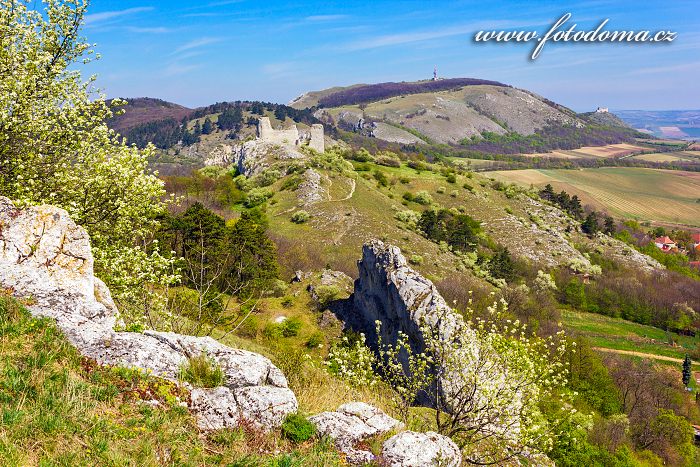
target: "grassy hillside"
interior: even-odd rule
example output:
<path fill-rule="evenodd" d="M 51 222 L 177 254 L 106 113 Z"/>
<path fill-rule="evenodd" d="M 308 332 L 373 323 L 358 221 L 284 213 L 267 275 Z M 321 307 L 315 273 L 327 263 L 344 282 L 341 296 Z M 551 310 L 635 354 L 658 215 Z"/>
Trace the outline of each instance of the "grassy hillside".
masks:
<path fill-rule="evenodd" d="M 567 170 L 522 170 L 487 172 L 487 175 L 503 181 L 513 182 L 526 186 L 532 185 L 541 187 L 549 183 L 557 190 L 564 190 L 581 198 L 583 202 L 607 211 L 616 216 L 644 221 L 651 221 L 700 226 L 700 174 L 693 172 L 674 171 L 639 168 L 611 168 Z"/>
<path fill-rule="evenodd" d="M 172 465 L 301 466 L 306 465 L 332 466 L 341 464 L 340 458 L 327 442 L 308 442 L 302 445 L 295 445 L 281 437 L 279 433 L 264 434 L 250 427 L 219 431 L 208 435 L 200 433 L 186 407 L 179 405 L 187 400 L 188 392 L 166 381 L 148 377 L 134 370 L 100 367 L 81 357 L 59 332 L 51 321 L 33 319 L 16 301 L 0 295 L 0 464 L 9 466 L 20 465 L 125 465 L 141 466 Z"/>

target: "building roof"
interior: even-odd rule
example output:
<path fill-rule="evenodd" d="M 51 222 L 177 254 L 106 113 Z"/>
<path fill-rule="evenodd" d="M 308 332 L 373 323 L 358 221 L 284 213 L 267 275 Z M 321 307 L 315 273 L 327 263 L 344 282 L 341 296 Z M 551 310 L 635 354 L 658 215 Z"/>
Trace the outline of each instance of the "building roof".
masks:
<path fill-rule="evenodd" d="M 655 239 L 655 243 L 666 244 L 670 244 L 675 243 L 675 242 L 671 240 L 668 236 L 664 236 L 662 237 L 658 237 Z"/>
<path fill-rule="evenodd" d="M 694 243 L 700 243 L 700 233 L 693 233 L 692 235 L 691 233 L 691 238 Z"/>

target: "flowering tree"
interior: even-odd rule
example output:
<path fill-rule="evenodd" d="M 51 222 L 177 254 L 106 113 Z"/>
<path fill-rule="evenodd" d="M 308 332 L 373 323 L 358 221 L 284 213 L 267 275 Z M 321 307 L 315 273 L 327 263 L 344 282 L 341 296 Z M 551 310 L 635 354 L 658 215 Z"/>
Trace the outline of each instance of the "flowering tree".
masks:
<path fill-rule="evenodd" d="M 544 339 L 531 334 L 520 322 L 504 319 L 507 307 L 504 301 L 488 307 L 488 318 L 465 322 L 452 316 L 434 317 L 430 320 L 438 325 L 425 324 L 420 328 L 424 341 L 424 351 L 418 352 L 405 336 L 399 336 L 395 345 L 379 343 L 379 368 L 385 380 L 395 388 L 403 406 L 413 403 L 423 393 L 428 394 L 435 411 L 438 431 L 451 437 L 462 447 L 469 462 L 484 465 L 501 463 L 515 457 L 536 455 L 552 448 L 560 427 L 550 422 L 542 412 L 540 405 L 549 398 L 562 395 L 567 379 L 562 357 L 566 349 L 563 333 Z M 568 413 L 564 413 L 558 420 L 566 420 Z M 472 316 L 474 310 L 468 310 L 467 315 Z M 564 403 L 564 412 L 570 412 Z M 439 323 L 450 323 L 448 327 Z"/>
<path fill-rule="evenodd" d="M 164 187 L 155 174 L 147 172 L 147 158 L 153 152 L 151 146 L 142 152 L 125 144 L 104 122 L 113 115 L 104 97 L 94 89 L 94 75 L 84 81 L 75 66 L 97 57 L 89 44 L 79 36 L 88 1 L 82 0 L 44 0 L 44 11 L 37 11 L 29 0 L 0 0 L 0 193 L 22 204 L 51 204 L 66 209 L 73 219 L 87 230 L 91 237 L 97 273 L 110 286 L 122 308 L 141 307 L 146 299 L 152 305 L 152 294 L 147 293 L 150 283 L 164 285 L 176 280 L 170 261 L 164 258 L 150 241 L 157 215 L 163 211 Z"/>

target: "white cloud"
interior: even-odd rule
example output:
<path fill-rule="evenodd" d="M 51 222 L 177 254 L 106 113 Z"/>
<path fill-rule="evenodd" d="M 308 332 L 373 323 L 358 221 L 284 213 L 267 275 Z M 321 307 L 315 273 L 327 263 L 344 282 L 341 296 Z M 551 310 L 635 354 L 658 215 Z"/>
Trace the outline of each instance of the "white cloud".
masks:
<path fill-rule="evenodd" d="M 86 15 L 84 21 L 85 25 L 93 25 L 100 22 L 117 18 L 124 16 L 142 12 L 151 11 L 155 9 L 152 7 L 135 7 L 122 10 L 109 11 L 97 13 Z"/>
<path fill-rule="evenodd" d="M 307 16 L 304 20 L 311 22 L 326 22 L 339 20 L 347 18 L 347 15 L 337 14 L 330 15 L 317 15 Z"/>
<path fill-rule="evenodd" d="M 196 39 L 184 44 L 176 49 L 175 49 L 173 53 L 178 53 L 189 50 L 205 46 L 211 44 L 219 42 L 223 39 L 220 38 L 208 37 L 204 37 L 202 38 Z"/>
<path fill-rule="evenodd" d="M 173 30 L 169 28 L 163 27 L 127 27 L 127 30 L 131 32 L 149 34 L 160 34 L 172 32 Z"/>
<path fill-rule="evenodd" d="M 343 50 L 352 51 L 365 50 L 383 47 L 392 46 L 462 35 L 471 35 L 482 29 L 489 30 L 493 29 L 530 27 L 535 25 L 528 23 L 517 23 L 509 21 L 496 20 L 494 21 L 482 21 L 466 24 L 453 26 L 431 31 L 420 31 L 376 36 L 371 38 L 345 44 L 339 47 Z"/>

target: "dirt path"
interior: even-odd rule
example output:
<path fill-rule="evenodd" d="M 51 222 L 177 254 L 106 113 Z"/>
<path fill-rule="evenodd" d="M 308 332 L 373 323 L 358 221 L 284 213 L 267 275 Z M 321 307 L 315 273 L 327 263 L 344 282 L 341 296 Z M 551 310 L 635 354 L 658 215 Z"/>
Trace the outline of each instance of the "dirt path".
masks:
<path fill-rule="evenodd" d="M 673 362 L 681 363 L 684 361 L 682 359 L 660 355 L 646 353 L 642 352 L 622 350 L 605 348 L 597 347 L 593 347 L 593 350 L 610 353 L 614 353 L 633 356 L 648 358 L 658 360 L 668 361 Z M 694 362 L 694 365 L 699 364 Z"/>
<path fill-rule="evenodd" d="M 350 192 L 346 197 L 339 200 L 340 201 L 344 201 L 350 199 L 353 195 L 355 191 L 356 187 L 356 183 L 354 179 L 350 178 L 350 183 L 351 187 Z"/>

